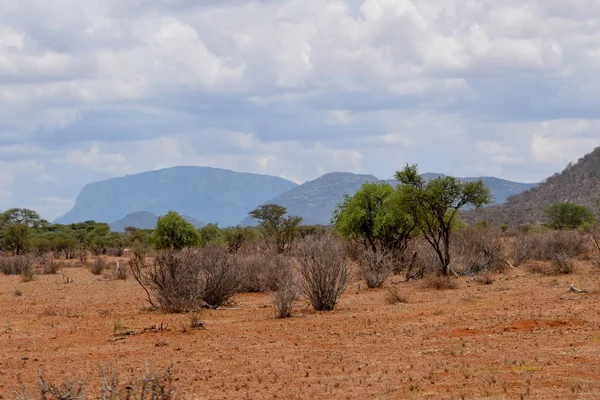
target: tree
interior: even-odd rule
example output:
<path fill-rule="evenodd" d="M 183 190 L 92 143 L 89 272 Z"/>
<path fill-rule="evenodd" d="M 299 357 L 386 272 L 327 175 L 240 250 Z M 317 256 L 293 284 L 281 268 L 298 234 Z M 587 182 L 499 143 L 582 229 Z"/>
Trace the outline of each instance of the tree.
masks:
<path fill-rule="evenodd" d="M 41 219 L 38 213 L 32 210 L 24 208 L 13 208 L 0 213 L 0 227 L 9 224 L 19 224 L 26 225 L 31 228 L 39 228 L 48 225 L 48 221 Z"/>
<path fill-rule="evenodd" d="M 296 216 L 285 216 L 287 209 L 281 205 L 273 204 L 267 204 L 259 207 L 250 212 L 249 215 L 258 220 L 266 244 L 270 249 L 273 245 L 278 254 L 281 254 L 290 251 L 293 242 L 297 234 L 297 229 L 303 218 Z"/>
<path fill-rule="evenodd" d="M 224 242 L 224 235 L 220 228 L 219 228 L 217 223 L 208 223 L 198 230 L 199 238 L 199 244 L 202 248 L 209 244 L 220 244 Z"/>
<path fill-rule="evenodd" d="M 108 224 L 96 222 L 96 221 L 89 220 L 84 222 L 71 224 L 70 227 L 73 237 L 78 244 L 80 261 L 84 262 L 87 258 L 87 250 L 94 241 L 98 241 L 100 237 L 104 237 L 110 232 L 110 228 Z"/>
<path fill-rule="evenodd" d="M 49 224 L 48 222 L 40 218 L 39 214 L 33 210 L 22 208 L 12 208 L 0 214 L 0 235 L 2 239 L 2 247 L 16 255 L 24 254 L 28 249 L 31 243 L 33 230 Z"/>
<path fill-rule="evenodd" d="M 440 261 L 442 275 L 448 275 L 451 260 L 450 251 L 450 245 L 451 233 L 455 224 L 458 211 L 462 208 L 467 206 L 478 208 L 490 203 L 492 198 L 489 190 L 481 180 L 470 182 L 462 182 L 451 176 L 441 177 L 426 181 L 420 176 L 416 165 L 407 165 L 403 170 L 396 173 L 395 178 L 402 183 L 398 188 L 397 205 L 413 217 L 418 228 L 435 251 Z"/>
<path fill-rule="evenodd" d="M 332 218 L 332 223 L 339 234 L 345 238 L 359 242 L 367 249 L 377 252 L 378 247 L 383 250 L 404 250 L 410 238 L 415 234 L 415 223 L 411 215 L 405 212 L 399 205 L 396 192 L 392 186 L 386 183 L 366 183 L 352 196 L 345 195 L 343 201 L 337 205 Z"/>
<path fill-rule="evenodd" d="M 193 225 L 182 217 L 175 211 L 169 211 L 166 215 L 159 217 L 152 238 L 153 243 L 157 250 L 171 249 L 178 250 L 185 248 L 196 246 L 199 239 L 198 234 Z"/>
<path fill-rule="evenodd" d="M 552 205 L 545 210 L 545 213 L 549 221 L 548 224 L 551 228 L 562 230 L 566 229 L 569 230 L 578 228 L 585 223 L 592 222 L 594 221 L 594 216 L 591 210 L 584 206 L 565 202 L 557 203 Z"/>
<path fill-rule="evenodd" d="M 31 239 L 31 228 L 27 224 L 9 223 L 2 230 L 2 241 L 4 249 L 11 251 L 15 255 L 21 255 L 27 252 Z"/>

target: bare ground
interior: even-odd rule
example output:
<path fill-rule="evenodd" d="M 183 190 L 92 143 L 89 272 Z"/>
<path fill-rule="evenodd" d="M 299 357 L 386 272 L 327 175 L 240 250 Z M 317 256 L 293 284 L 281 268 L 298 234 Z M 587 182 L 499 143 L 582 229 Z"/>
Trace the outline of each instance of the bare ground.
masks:
<path fill-rule="evenodd" d="M 21 282 L 19 277 L 0 276 L 0 399 L 15 398 L 18 372 L 30 393 L 35 393 L 38 372 L 43 369 L 49 381 L 82 380 L 88 382 L 88 395 L 95 395 L 101 365 L 118 370 L 122 379 L 139 378 L 144 370 L 172 366 L 178 399 L 350 399 L 361 398 L 386 399 L 424 398 L 435 399 L 600 399 L 600 274 L 580 261 L 576 275 L 554 276 L 533 275 L 522 268 L 494 277 L 492 285 L 482 285 L 467 278 L 458 278 L 458 290 L 440 291 L 424 288 L 421 282 L 403 282 L 397 277 L 391 278 L 384 289 L 369 290 L 358 281 L 349 287 L 334 313 L 313 312 L 305 301 L 300 303 L 293 318 L 284 320 L 275 319 L 268 294 L 244 294 L 236 296 L 231 307 L 201 313 L 206 329 L 184 330 L 190 316 L 163 314 L 146 310 L 145 294 L 135 281 L 105 281 L 82 268 L 64 268 L 62 272 L 74 282 L 65 284 L 61 275 L 38 276 L 34 282 Z M 408 298 L 408 303 L 388 304 L 385 300 L 392 286 Z M 114 334 L 129 330 L 136 332 L 162 324 L 162 328 L 120 338 Z M 590 292 L 578 294 L 568 291 L 571 283 Z"/>

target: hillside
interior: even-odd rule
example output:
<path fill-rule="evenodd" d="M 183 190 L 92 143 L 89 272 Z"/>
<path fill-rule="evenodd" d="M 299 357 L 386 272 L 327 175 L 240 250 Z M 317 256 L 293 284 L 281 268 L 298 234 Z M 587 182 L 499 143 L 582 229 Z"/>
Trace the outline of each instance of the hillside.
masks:
<path fill-rule="evenodd" d="M 365 182 L 379 182 L 378 178 L 372 175 L 362 175 L 350 173 L 337 172 L 327 174 L 315 180 L 307 182 L 288 191 L 266 202 L 282 205 L 287 208 L 289 214 L 303 217 L 303 224 L 326 225 L 330 223 L 331 216 L 336 206 L 342 199 L 345 194 L 353 195 Z M 467 181 L 482 179 L 492 192 L 496 203 L 504 202 L 508 197 L 536 186 L 536 184 L 519 183 L 490 177 L 476 178 L 458 178 Z M 242 222 L 243 225 L 254 225 L 258 222 L 247 216 Z M 428 173 L 422 176 L 428 180 L 445 175 Z M 384 181 L 395 186 L 399 183 L 394 180 L 386 180 Z"/>
<path fill-rule="evenodd" d="M 158 218 L 155 214 L 145 211 L 141 211 L 128 214 L 123 218 L 110 224 L 111 230 L 115 232 L 123 232 L 128 227 L 135 227 L 141 229 L 151 229 L 155 228 Z M 191 217 L 183 215 L 181 216 L 197 228 L 201 228 L 203 224 Z"/>
<path fill-rule="evenodd" d="M 74 208 L 55 221 L 65 224 L 88 220 L 110 223 L 116 221 L 133 212 L 144 211 L 156 214 L 163 214 L 171 210 L 175 210 L 194 219 L 208 223 L 217 222 L 222 226 L 235 225 L 246 216 L 248 211 L 276 196 L 297 186 L 297 184 L 279 177 L 237 172 L 222 169 L 203 167 L 174 167 L 111 179 L 86 185 L 78 196 Z"/>
<path fill-rule="evenodd" d="M 470 222 L 485 220 L 497 224 L 507 224 L 512 227 L 522 224 L 535 224 L 545 222 L 544 210 L 551 205 L 558 202 L 569 202 L 584 205 L 597 210 L 596 201 L 600 192 L 600 146 L 594 151 L 580 159 L 576 164 L 569 164 L 565 170 L 549 178 L 537 187 L 509 198 L 505 204 L 484 209 L 465 213 L 464 218 Z"/>
<path fill-rule="evenodd" d="M 329 224 L 332 213 L 339 201 L 343 198 L 344 194 L 353 194 L 366 182 L 379 181 L 374 175 L 361 175 L 350 173 L 337 172 L 324 175 L 312 181 L 307 182 L 282 194 L 266 202 L 286 206 L 289 215 L 303 216 L 303 224 L 315 225 L 319 224 L 324 225 Z M 249 217 L 242 221 L 242 225 L 255 225 L 256 221 Z"/>

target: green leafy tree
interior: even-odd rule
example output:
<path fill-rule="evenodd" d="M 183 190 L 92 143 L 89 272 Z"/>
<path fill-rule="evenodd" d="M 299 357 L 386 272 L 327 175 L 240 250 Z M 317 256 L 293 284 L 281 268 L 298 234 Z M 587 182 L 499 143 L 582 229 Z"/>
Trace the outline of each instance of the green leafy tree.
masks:
<path fill-rule="evenodd" d="M 592 211 L 583 205 L 579 205 L 566 202 L 563 202 L 554 204 L 546 209 L 545 213 L 548 219 L 548 225 L 554 229 L 565 230 L 569 230 L 576 229 L 587 223 L 592 223 L 595 219 Z"/>
<path fill-rule="evenodd" d="M 92 243 L 101 241 L 101 237 L 107 236 L 110 231 L 109 225 L 105 223 L 100 223 L 89 220 L 84 222 L 71 224 L 70 227 L 71 233 L 78 246 L 80 260 L 83 262 L 87 259 L 87 252 Z"/>
<path fill-rule="evenodd" d="M 418 228 L 435 251 L 440 261 L 442 275 L 448 275 L 451 260 L 450 251 L 450 243 L 452 230 L 455 226 L 459 210 L 465 207 L 479 208 L 491 202 L 492 198 L 489 190 L 481 180 L 470 182 L 462 182 L 453 177 L 447 176 L 426 181 L 420 176 L 416 165 L 407 165 L 403 170 L 396 173 L 395 178 L 402 183 L 398 188 L 398 194 L 397 201 L 399 206 L 412 216 Z"/>
<path fill-rule="evenodd" d="M 171 249 L 180 250 L 184 248 L 193 247 L 197 245 L 199 240 L 199 236 L 194 226 L 175 211 L 169 211 L 166 215 L 159 217 L 151 240 L 157 250 Z"/>
<path fill-rule="evenodd" d="M 225 240 L 224 235 L 222 231 L 216 223 L 208 223 L 198 230 L 199 240 L 199 246 L 204 247 L 209 244 L 223 244 Z"/>
<path fill-rule="evenodd" d="M 285 216 L 287 212 L 286 208 L 280 205 L 274 204 L 266 204 L 255 209 L 248 214 L 258 220 L 261 231 L 267 247 L 275 249 L 279 254 L 289 252 L 298 232 L 298 227 L 302 221 L 302 218 L 297 216 Z"/>
<path fill-rule="evenodd" d="M 375 253 L 378 249 L 387 250 L 404 250 L 410 238 L 414 236 L 416 226 L 412 217 L 400 206 L 397 193 L 392 186 L 386 183 L 366 183 L 352 196 L 345 195 L 344 199 L 335 209 L 332 219 L 336 232 L 345 238 L 361 243 L 366 249 L 370 249 Z"/>
<path fill-rule="evenodd" d="M 24 254 L 28 251 L 33 239 L 33 230 L 49 224 L 48 222 L 40 218 L 39 214 L 33 210 L 22 208 L 13 208 L 0 213 L 0 234 L 2 241 L 2 247 L 16 255 Z"/>

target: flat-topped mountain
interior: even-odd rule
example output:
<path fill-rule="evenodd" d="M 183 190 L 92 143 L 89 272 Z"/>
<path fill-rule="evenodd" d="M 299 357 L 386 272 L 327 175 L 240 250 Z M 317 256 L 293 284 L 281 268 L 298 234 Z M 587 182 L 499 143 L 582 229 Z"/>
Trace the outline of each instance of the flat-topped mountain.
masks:
<path fill-rule="evenodd" d="M 134 212 L 145 211 L 159 215 L 174 210 L 204 223 L 217 222 L 222 226 L 235 225 L 245 217 L 249 211 L 268 200 L 297 186 L 295 182 L 272 176 L 237 172 L 217 168 L 182 166 L 140 173 L 88 184 L 83 189 L 79 195 L 73 208 L 55 222 L 65 224 L 89 220 L 112 223 Z"/>

